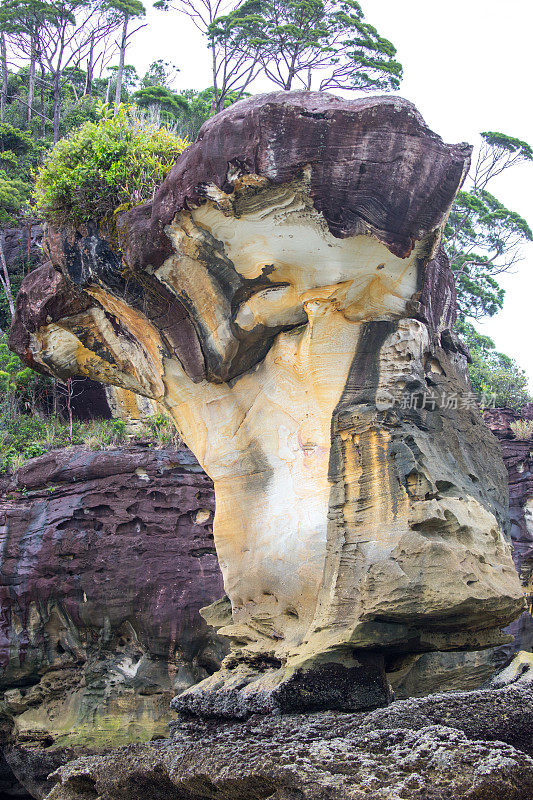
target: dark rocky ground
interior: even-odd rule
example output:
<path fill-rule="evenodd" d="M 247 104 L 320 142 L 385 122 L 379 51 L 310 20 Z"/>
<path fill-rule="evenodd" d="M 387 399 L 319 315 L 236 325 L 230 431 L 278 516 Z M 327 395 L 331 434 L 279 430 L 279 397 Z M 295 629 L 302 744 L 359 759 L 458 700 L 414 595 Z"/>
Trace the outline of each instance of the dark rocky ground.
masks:
<path fill-rule="evenodd" d="M 48 800 L 250 800 L 442 800 L 531 800 L 533 792 L 533 695 L 526 677 L 504 688 L 438 695 L 395 702 L 389 707 L 365 714 L 324 713 L 278 717 L 255 717 L 238 724 L 194 721 L 176 723 L 172 740 L 125 748 L 102 757 L 84 757 L 66 766 L 51 777 L 57 782 Z"/>

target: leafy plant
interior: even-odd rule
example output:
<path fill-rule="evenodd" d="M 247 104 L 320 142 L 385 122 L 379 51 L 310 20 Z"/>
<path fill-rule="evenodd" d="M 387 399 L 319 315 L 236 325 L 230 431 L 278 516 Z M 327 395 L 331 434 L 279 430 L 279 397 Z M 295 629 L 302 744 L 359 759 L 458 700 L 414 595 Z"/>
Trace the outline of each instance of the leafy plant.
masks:
<path fill-rule="evenodd" d="M 189 143 L 164 129 L 144 125 L 130 107 L 120 106 L 113 111 L 109 106 L 102 106 L 100 119 L 97 123 L 87 122 L 56 145 L 38 173 L 35 195 L 37 207 L 46 221 L 58 224 L 70 223 L 76 225 L 92 220 L 111 222 L 116 209 L 126 210 L 151 198 L 155 189 L 167 175 L 176 159 Z"/>
<path fill-rule="evenodd" d="M 161 448 L 169 446 L 178 447 L 181 443 L 181 438 L 177 429 L 172 421 L 164 414 L 159 415 L 146 419 L 146 425 L 148 430 L 154 438 L 156 443 L 157 447 Z"/>
<path fill-rule="evenodd" d="M 481 396 L 492 397 L 497 406 L 506 407 L 517 410 L 526 404 L 531 400 L 528 390 L 528 382 L 526 374 L 509 356 L 496 351 L 494 343 L 489 337 L 479 334 L 472 324 L 459 322 L 458 327 L 459 331 L 469 350 L 472 359 L 469 369 L 472 390 Z"/>
<path fill-rule="evenodd" d="M 490 182 L 504 171 L 518 164 L 533 161 L 533 150 L 526 142 L 498 132 L 483 132 L 481 145 L 464 189 L 458 193 L 444 231 L 444 242 L 456 280 L 459 313 L 460 319 L 479 319 L 484 316 L 492 316 L 503 307 L 504 291 L 498 284 L 497 276 L 503 272 L 508 271 L 522 258 L 522 248 L 525 243 L 533 241 L 533 233 L 526 220 L 502 204 L 487 188 Z"/>
<path fill-rule="evenodd" d="M 525 439 L 530 438 L 533 433 L 533 420 L 527 419 L 521 419 L 510 422 L 510 426 L 516 438 Z"/>

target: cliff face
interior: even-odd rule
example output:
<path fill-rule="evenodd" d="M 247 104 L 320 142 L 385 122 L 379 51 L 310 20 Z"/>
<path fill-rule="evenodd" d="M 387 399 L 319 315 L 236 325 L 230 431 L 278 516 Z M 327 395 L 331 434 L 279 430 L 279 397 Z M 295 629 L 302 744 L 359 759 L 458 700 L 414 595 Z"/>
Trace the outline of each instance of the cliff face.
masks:
<path fill-rule="evenodd" d="M 197 612 L 223 594 L 222 582 L 214 549 L 212 527 L 214 500 L 212 484 L 187 449 L 154 451 L 146 447 L 136 446 L 95 453 L 78 449 L 51 452 L 23 465 L 12 482 L 4 481 L 0 507 L 0 688 L 4 693 L 4 709 L 14 718 L 15 728 L 7 738 L 17 743 L 6 756 L 17 773 L 38 793 L 40 780 L 68 753 L 96 750 L 165 734 L 170 716 L 169 703 L 172 696 L 216 670 L 224 653 L 224 645 Z"/>
<path fill-rule="evenodd" d="M 469 163 L 470 147 L 446 144 L 428 128 L 412 104 L 392 96 L 345 101 L 324 94 L 283 92 L 242 101 L 206 123 L 195 143 L 183 153 L 150 205 L 134 209 L 119 220 L 121 252 L 114 250 L 96 224 L 77 230 L 47 230 L 46 247 L 52 263 L 29 276 L 20 292 L 10 342 L 27 364 L 61 377 L 77 374 L 122 387 L 157 401 L 174 420 L 216 488 L 214 537 L 228 599 L 212 608 L 205 618 L 231 639 L 232 649 L 223 670 L 180 696 L 175 707 L 197 714 L 244 717 L 253 712 L 368 708 L 389 702 L 386 671 L 392 660 L 430 651 L 477 650 L 501 643 L 500 629 L 519 614 L 524 600 L 504 534 L 507 523 L 505 470 L 496 440 L 483 424 L 469 394 L 465 352 L 451 329 L 455 316 L 454 280 L 439 242 L 443 225 Z"/>
<path fill-rule="evenodd" d="M 512 622 L 508 630 L 514 637 L 514 644 L 509 648 L 513 651 L 520 649 L 528 651 L 533 650 L 533 469 L 533 440 L 530 435 L 522 439 L 511 430 L 510 423 L 520 420 L 533 420 L 533 405 L 530 404 L 518 412 L 507 409 L 487 409 L 484 413 L 485 421 L 499 440 L 504 461 L 507 468 L 509 481 L 510 531 L 513 548 L 513 558 L 524 587 L 528 609 L 517 620 Z"/>

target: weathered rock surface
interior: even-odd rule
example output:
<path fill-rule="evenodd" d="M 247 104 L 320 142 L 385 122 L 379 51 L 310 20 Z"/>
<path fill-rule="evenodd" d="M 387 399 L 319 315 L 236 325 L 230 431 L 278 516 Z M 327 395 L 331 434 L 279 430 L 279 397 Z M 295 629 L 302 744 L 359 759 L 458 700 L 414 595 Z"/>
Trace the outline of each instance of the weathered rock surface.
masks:
<path fill-rule="evenodd" d="M 7 761 L 33 794 L 57 765 L 80 754 L 166 734 L 170 715 L 169 702 L 173 695 L 216 670 L 225 651 L 224 645 L 199 615 L 199 609 L 221 595 L 222 583 L 213 543 L 212 524 L 214 497 L 211 482 L 187 449 L 155 451 L 141 446 L 94 452 L 77 448 L 49 453 L 23 465 L 10 483 L 4 479 L 0 504 L 0 690 L 4 691 L 3 706 L 15 725 L 5 738 Z"/>
<path fill-rule="evenodd" d="M 276 717 L 255 717 L 241 724 L 195 722 L 178 724 L 170 741 L 126 748 L 102 758 L 84 758 L 65 766 L 53 777 L 58 781 L 48 800 L 145 800 L 149 797 L 164 800 L 208 800 L 216 797 L 225 800 L 256 800 L 271 798 L 278 800 L 440 800 L 530 800 L 533 790 L 533 728 L 533 696 L 530 682 L 519 681 L 503 689 L 440 695 L 398 702 L 385 709 L 366 714 L 325 713 Z"/>
<path fill-rule="evenodd" d="M 527 610 L 509 626 L 508 630 L 514 637 L 514 642 L 506 648 L 511 654 L 520 649 L 529 651 L 533 650 L 533 465 L 533 440 L 530 436 L 523 439 L 517 437 L 510 427 L 510 423 L 519 420 L 533 420 L 533 405 L 529 404 L 518 412 L 507 409 L 485 409 L 484 419 L 500 442 L 503 458 L 508 471 L 510 516 L 511 525 L 510 530 L 514 562 L 523 584 L 527 603 Z"/>
<path fill-rule="evenodd" d="M 22 265 L 28 269 L 38 264 L 41 257 L 41 253 L 43 236 L 43 228 L 42 224 L 24 224 L 17 227 L 3 228 L 1 236 L 7 266 L 10 273 L 17 272 Z"/>
<path fill-rule="evenodd" d="M 199 714 L 243 717 L 253 712 L 369 708 L 388 703 L 387 661 L 406 655 L 441 650 L 475 650 L 500 643 L 499 629 L 519 615 L 524 600 L 504 535 L 507 522 L 505 472 L 498 445 L 470 401 L 465 352 L 451 330 L 455 314 L 453 279 L 438 240 L 451 204 L 469 163 L 470 147 L 446 144 L 428 129 L 413 105 L 396 97 L 368 98 L 351 101 L 306 92 L 266 95 L 238 103 L 205 124 L 196 143 L 183 153 L 151 204 L 134 209 L 119 220 L 122 253 L 115 252 L 96 224 L 81 230 L 48 230 L 46 244 L 52 264 L 27 281 L 20 295 L 10 341 L 27 363 L 62 377 L 77 373 L 151 397 L 166 409 L 216 487 L 215 541 L 228 599 L 207 611 L 205 618 L 233 641 L 224 670 L 180 696 L 176 708 Z"/>

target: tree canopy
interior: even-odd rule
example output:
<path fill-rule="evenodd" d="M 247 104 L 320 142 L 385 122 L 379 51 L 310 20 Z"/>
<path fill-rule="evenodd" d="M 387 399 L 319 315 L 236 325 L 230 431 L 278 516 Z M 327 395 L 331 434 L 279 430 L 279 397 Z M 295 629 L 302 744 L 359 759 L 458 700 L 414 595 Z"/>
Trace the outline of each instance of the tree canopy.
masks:
<path fill-rule="evenodd" d="M 533 151 L 527 143 L 502 133 L 486 132 L 481 134 L 482 142 L 464 190 L 458 193 L 444 232 L 444 241 L 456 279 L 460 319 L 478 319 L 496 314 L 503 306 L 504 291 L 498 284 L 497 275 L 512 269 L 521 259 L 523 245 L 533 240 L 533 233 L 527 222 L 516 212 L 509 209 L 487 189 L 488 184 L 505 170 L 524 162 L 533 160 Z"/>
<path fill-rule="evenodd" d="M 380 35 L 374 27 L 365 21 L 362 8 L 356 0 L 248 0 L 225 17 L 217 18 L 209 30 L 209 36 L 214 45 L 232 47 L 239 53 L 257 61 L 265 74 L 275 84 L 286 90 L 294 88 L 381 90 L 398 89 L 402 76 L 402 67 L 396 59 L 396 49 L 392 43 Z"/>

